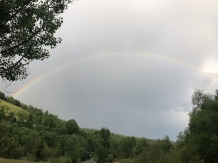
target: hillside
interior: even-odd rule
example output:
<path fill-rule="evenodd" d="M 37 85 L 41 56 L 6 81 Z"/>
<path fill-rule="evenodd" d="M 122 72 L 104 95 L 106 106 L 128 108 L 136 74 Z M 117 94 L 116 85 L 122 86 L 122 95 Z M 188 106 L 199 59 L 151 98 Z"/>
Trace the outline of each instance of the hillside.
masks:
<path fill-rule="evenodd" d="M 12 97 L 7 97 L 2 93 L 0 92 L 0 150 L 0 158 L 15 159 L 22 159 L 32 161 L 47 161 L 56 163 L 76 163 L 88 160 L 94 157 L 94 161 L 100 163 L 110 163 L 114 161 L 122 163 L 134 163 L 146 155 L 150 156 L 154 153 L 159 153 L 155 159 L 165 159 L 166 161 L 174 157 L 174 153 L 170 153 L 170 152 L 174 145 L 170 141 L 168 136 L 160 140 L 153 141 L 148 139 L 131 136 L 132 137 L 119 134 L 111 133 L 110 130 L 102 126 L 102 130 L 83 128 L 81 128 L 74 119 L 64 120 L 59 119 L 58 116 L 42 110 L 30 105 L 27 105 Z M 152 161 L 153 157 L 148 159 Z"/>
<path fill-rule="evenodd" d="M 27 118 L 29 116 L 29 112 L 21 108 L 6 101 L 2 100 L 0 100 L 0 108 L 4 109 L 3 108 L 7 111 L 5 112 L 8 113 L 12 112 L 16 115 L 14 116 L 18 116 L 19 113 L 21 113 Z"/>
<path fill-rule="evenodd" d="M 13 112 L 16 115 L 14 116 L 18 116 L 19 113 L 22 113 L 25 117 L 26 119 L 29 116 L 30 112 L 23 109 L 22 108 L 8 102 L 1 99 L 0 100 L 0 108 L 5 108 L 7 113 Z M 98 132 L 101 130 L 96 129 L 84 128 L 80 128 L 82 131 L 88 134 L 95 134 L 93 133 Z M 121 140 L 123 138 L 128 137 L 128 136 L 120 134 L 115 133 L 111 133 L 111 137 L 112 136 L 118 140 Z M 147 139 L 149 142 L 153 143 L 157 141 L 156 139 Z M 136 139 L 140 139 L 140 137 L 135 137 Z M 33 113 L 32 113 L 33 115 L 35 114 Z M 174 143 L 173 140 L 172 143 Z M 21 104 L 24 105 L 26 104 Z"/>

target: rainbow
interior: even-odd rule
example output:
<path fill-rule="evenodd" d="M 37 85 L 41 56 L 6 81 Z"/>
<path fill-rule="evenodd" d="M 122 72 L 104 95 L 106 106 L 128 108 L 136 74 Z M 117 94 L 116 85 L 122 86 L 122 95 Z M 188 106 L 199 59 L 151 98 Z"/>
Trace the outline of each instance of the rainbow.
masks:
<path fill-rule="evenodd" d="M 44 73 L 37 77 L 21 88 L 12 95 L 15 98 L 36 83 L 41 80 L 45 77 L 61 69 L 70 65 L 88 60 L 98 58 L 104 57 L 108 57 L 120 55 L 120 56 L 124 55 L 135 56 L 150 57 L 162 60 L 165 60 L 171 62 L 177 63 L 186 67 L 188 67 L 195 70 L 199 72 L 201 72 L 201 69 L 188 63 L 177 60 L 177 59 L 162 55 L 149 53 L 135 52 L 124 52 L 120 53 L 111 53 L 95 55 L 87 56 L 75 59 L 68 62 L 60 65 Z"/>

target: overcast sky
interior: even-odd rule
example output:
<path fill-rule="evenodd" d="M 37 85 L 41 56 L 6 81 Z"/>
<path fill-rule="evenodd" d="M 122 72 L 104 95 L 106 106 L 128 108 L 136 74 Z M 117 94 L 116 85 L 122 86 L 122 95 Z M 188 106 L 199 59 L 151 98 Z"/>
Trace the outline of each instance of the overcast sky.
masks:
<path fill-rule="evenodd" d="M 50 59 L 34 62 L 29 66 L 30 74 L 26 80 L 12 83 L 6 90 L 18 93 L 6 95 L 12 96 L 24 103 L 29 104 L 57 115 L 63 120 L 75 119 L 80 127 L 101 129 L 103 127 L 109 128 L 111 132 L 155 139 L 169 135 L 171 140 L 176 140 L 176 136 L 188 126 L 189 118 L 187 114 L 192 110 L 191 97 L 194 89 L 201 89 L 212 94 L 217 87 L 218 55 L 218 2 L 214 0 L 163 0 L 81 0 L 73 2 L 62 16 L 64 20 L 62 27 L 58 30 L 56 35 L 64 40 L 58 45 L 56 49 L 50 50 Z M 4 90 L 5 85 L 1 85 L 1 90 Z"/>

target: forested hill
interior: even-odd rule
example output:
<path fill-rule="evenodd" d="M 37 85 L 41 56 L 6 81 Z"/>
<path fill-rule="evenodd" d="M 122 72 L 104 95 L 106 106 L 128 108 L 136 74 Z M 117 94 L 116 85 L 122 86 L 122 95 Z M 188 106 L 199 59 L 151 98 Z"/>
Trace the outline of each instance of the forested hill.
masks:
<path fill-rule="evenodd" d="M 110 133 L 110 130 L 106 128 L 102 128 L 101 130 L 91 129 L 84 129 L 80 128 L 75 120 L 71 119 L 67 121 L 59 119 L 58 116 L 54 115 L 30 105 L 29 106 L 11 97 L 5 97 L 4 93 L 0 92 L 0 157 L 6 158 L 19 159 L 24 158 L 31 161 L 48 160 L 52 162 L 68 162 L 77 163 L 88 159 L 93 158 L 98 162 L 109 162 L 128 159 L 136 155 L 140 155 L 142 152 L 144 147 L 148 147 L 149 141 L 144 138 L 129 137 L 121 135 Z M 162 147 L 167 151 L 172 147 L 172 145 L 167 136 L 163 140 L 159 140 Z"/>
<path fill-rule="evenodd" d="M 167 135 L 161 140 L 153 141 L 143 138 L 130 137 L 111 133 L 109 129 L 103 127 L 101 130 L 89 129 L 84 129 L 80 128 L 75 120 L 71 119 L 67 121 L 59 119 L 57 116 L 32 106 L 28 106 L 11 97 L 5 97 L 4 93 L 0 92 L 0 157 L 4 158 L 23 159 L 33 161 L 47 161 L 53 163 L 79 163 L 93 157 L 95 162 L 100 163 L 111 163 L 116 161 L 120 163 L 213 163 L 218 162 L 218 153 L 217 155 L 218 144 L 218 88 L 215 95 L 206 94 L 199 90 L 194 93 L 192 98 L 193 110 L 189 113 L 190 119 L 188 126 L 185 131 L 178 134 L 177 143 L 172 143 Z"/>

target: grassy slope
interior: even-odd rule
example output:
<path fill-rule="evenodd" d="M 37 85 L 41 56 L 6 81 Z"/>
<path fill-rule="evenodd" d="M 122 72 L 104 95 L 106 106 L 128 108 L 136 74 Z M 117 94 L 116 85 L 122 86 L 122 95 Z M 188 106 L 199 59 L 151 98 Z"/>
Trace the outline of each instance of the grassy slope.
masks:
<path fill-rule="evenodd" d="M 0 100 L 0 107 L 5 106 L 10 109 L 6 112 L 9 112 L 7 113 L 14 112 L 15 115 L 18 115 L 19 111 L 21 113 L 26 117 L 28 117 L 29 114 L 30 113 L 25 110 L 19 107 L 7 102 L 3 100 Z"/>
<path fill-rule="evenodd" d="M 23 160 L 19 160 L 7 159 L 0 158 L 0 163 L 35 163 L 33 162 Z M 41 161 L 39 162 L 36 163 L 48 163 L 50 162 L 46 162 Z"/>

